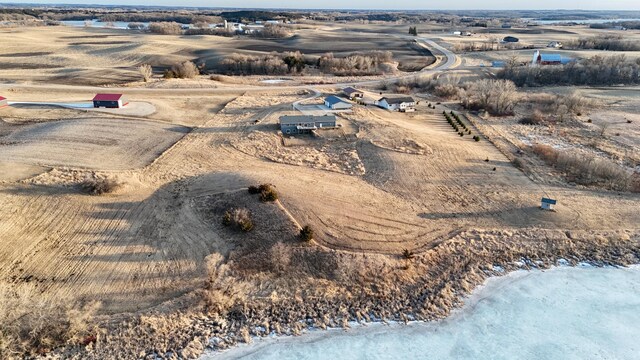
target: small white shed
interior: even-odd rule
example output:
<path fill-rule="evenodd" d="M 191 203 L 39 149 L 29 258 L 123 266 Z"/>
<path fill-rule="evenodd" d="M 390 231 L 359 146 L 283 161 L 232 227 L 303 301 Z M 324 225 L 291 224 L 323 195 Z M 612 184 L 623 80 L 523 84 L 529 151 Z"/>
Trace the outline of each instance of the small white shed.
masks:
<path fill-rule="evenodd" d="M 553 211 L 556 209 L 554 209 L 557 203 L 557 200 L 543 197 L 541 201 L 541 208 L 545 210 L 549 210 Z"/>

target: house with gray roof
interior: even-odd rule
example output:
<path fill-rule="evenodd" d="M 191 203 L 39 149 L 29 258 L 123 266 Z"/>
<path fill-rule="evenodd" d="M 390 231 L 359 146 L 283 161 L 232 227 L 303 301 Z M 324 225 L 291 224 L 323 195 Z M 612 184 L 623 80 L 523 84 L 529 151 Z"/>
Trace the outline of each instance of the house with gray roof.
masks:
<path fill-rule="evenodd" d="M 377 101 L 377 105 L 388 110 L 394 111 L 407 112 L 411 112 L 415 111 L 416 101 L 411 97 L 395 97 L 391 98 L 387 97 L 384 97 Z"/>
<path fill-rule="evenodd" d="M 351 109 L 353 105 L 340 98 L 334 95 L 332 95 L 325 98 L 325 106 L 333 110 L 344 110 Z"/>
<path fill-rule="evenodd" d="M 296 115 L 294 116 L 284 116 L 280 117 L 280 128 L 283 134 L 289 135 L 292 134 L 306 134 L 319 129 L 331 129 L 337 127 L 337 119 L 335 115 L 316 116 L 306 115 Z"/>
<path fill-rule="evenodd" d="M 364 97 L 364 93 L 352 87 L 347 87 L 342 90 L 344 95 L 348 97 L 349 99 L 362 98 Z"/>

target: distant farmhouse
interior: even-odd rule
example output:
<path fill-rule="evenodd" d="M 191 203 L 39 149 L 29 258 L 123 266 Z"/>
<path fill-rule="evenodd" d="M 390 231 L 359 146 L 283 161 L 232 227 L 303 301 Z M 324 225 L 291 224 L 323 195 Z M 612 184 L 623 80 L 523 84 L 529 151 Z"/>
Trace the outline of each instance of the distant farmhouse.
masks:
<path fill-rule="evenodd" d="M 411 112 L 415 111 L 416 101 L 411 97 L 404 97 L 390 98 L 384 97 L 377 101 L 377 105 L 388 110 L 394 111 L 407 112 Z"/>
<path fill-rule="evenodd" d="M 97 94 L 93 99 L 94 108 L 102 108 L 100 107 L 109 108 L 121 108 L 128 104 L 127 100 L 123 94 Z"/>
<path fill-rule="evenodd" d="M 327 107 L 333 110 L 342 110 L 351 109 L 353 105 L 349 103 L 338 97 L 334 95 L 331 95 L 326 98 L 324 102 L 326 107 Z"/>
<path fill-rule="evenodd" d="M 573 59 L 565 57 L 559 54 L 542 54 L 538 49 L 534 53 L 531 65 L 533 66 L 540 65 L 561 65 L 569 63 L 573 61 Z"/>
<path fill-rule="evenodd" d="M 547 46 L 547 48 L 562 48 L 563 46 L 562 42 L 556 41 L 551 41 Z"/>
<path fill-rule="evenodd" d="M 7 106 L 8 106 L 8 100 L 5 98 L 1 96 L 0 97 L 0 108 Z"/>
<path fill-rule="evenodd" d="M 365 97 L 364 96 L 364 93 L 352 87 L 347 87 L 342 90 L 344 95 L 350 99 L 361 98 Z"/>
<path fill-rule="evenodd" d="M 322 129 L 329 129 L 337 127 L 337 119 L 335 115 L 321 116 L 299 115 L 301 116 L 284 116 L 280 117 L 280 128 L 283 134 L 307 134 L 315 130 Z"/>
<path fill-rule="evenodd" d="M 518 43 L 519 41 L 519 39 L 515 37 L 511 36 L 506 36 L 508 37 L 503 38 L 502 42 L 507 43 Z"/>

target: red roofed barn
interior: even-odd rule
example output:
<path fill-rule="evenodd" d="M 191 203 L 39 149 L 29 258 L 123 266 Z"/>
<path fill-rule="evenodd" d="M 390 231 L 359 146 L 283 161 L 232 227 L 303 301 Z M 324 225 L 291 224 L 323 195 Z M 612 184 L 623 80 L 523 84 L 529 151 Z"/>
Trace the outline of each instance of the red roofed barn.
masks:
<path fill-rule="evenodd" d="M 0 108 L 7 106 L 8 106 L 8 103 L 7 99 L 1 96 L 0 97 Z"/>
<path fill-rule="evenodd" d="M 102 107 L 107 108 L 121 108 L 129 103 L 128 102 L 125 97 L 121 94 L 97 94 L 93 99 L 94 108 L 98 108 Z"/>

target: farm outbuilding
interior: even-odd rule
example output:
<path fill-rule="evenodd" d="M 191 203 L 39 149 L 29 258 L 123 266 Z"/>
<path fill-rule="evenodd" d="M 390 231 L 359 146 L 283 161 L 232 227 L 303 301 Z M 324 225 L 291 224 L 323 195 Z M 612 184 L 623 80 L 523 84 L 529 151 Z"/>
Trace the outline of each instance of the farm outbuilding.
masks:
<path fill-rule="evenodd" d="M 376 103 L 381 107 L 393 111 L 410 112 L 415 111 L 415 107 L 416 103 L 412 97 L 403 97 L 391 98 L 383 97 Z"/>
<path fill-rule="evenodd" d="M 561 65 L 569 63 L 574 60 L 573 59 L 565 57 L 559 54 L 544 54 L 537 50 L 534 53 L 532 61 L 532 65 Z"/>
<path fill-rule="evenodd" d="M 0 97 L 0 108 L 7 106 L 8 106 L 8 100 L 5 98 L 1 96 Z"/>
<path fill-rule="evenodd" d="M 343 91 L 344 95 L 348 97 L 349 99 L 362 98 L 364 97 L 364 93 L 352 87 L 346 87 L 348 88 L 344 88 Z"/>
<path fill-rule="evenodd" d="M 319 116 L 303 115 L 298 116 L 284 116 L 280 117 L 280 127 L 283 134 L 304 134 L 309 133 L 312 131 L 325 128 L 326 129 L 337 128 L 337 118 L 333 115 Z"/>
<path fill-rule="evenodd" d="M 97 94 L 93 99 L 94 108 L 121 108 L 127 105 L 128 103 L 127 99 L 125 98 L 123 94 Z"/>
<path fill-rule="evenodd" d="M 333 110 L 342 110 L 351 109 L 353 105 L 349 103 L 334 95 L 331 95 L 326 98 L 324 104 L 329 108 Z"/>
<path fill-rule="evenodd" d="M 557 204 L 557 200 L 543 197 L 541 201 L 541 208 L 545 210 L 554 210 L 555 205 Z"/>

